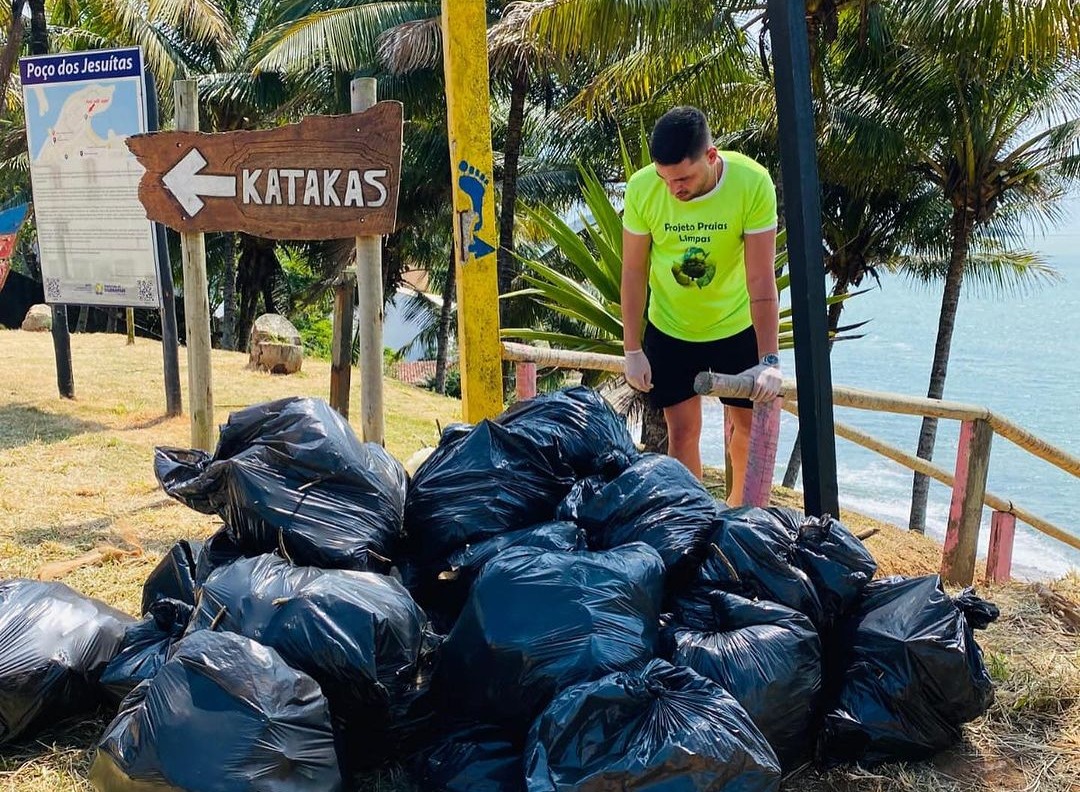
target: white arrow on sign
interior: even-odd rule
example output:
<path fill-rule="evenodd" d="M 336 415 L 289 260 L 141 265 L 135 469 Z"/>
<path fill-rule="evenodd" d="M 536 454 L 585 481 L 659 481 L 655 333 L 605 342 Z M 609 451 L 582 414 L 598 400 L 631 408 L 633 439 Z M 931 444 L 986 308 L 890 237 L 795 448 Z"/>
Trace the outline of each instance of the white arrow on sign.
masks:
<path fill-rule="evenodd" d="M 236 197 L 236 178 L 232 176 L 200 174 L 199 172 L 207 165 L 207 161 L 197 149 L 193 148 L 162 177 L 163 184 L 177 199 L 189 216 L 194 217 L 205 205 L 201 197 Z"/>

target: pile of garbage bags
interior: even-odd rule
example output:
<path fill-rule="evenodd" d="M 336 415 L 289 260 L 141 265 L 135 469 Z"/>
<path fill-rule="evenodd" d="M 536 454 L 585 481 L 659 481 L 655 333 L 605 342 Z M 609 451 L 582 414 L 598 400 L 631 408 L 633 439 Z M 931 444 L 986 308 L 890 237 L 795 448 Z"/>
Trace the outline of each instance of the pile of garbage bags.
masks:
<path fill-rule="evenodd" d="M 146 581 L 139 621 L 57 584 L 15 580 L 0 583 L 0 743 L 28 737 L 63 720 L 104 711 L 115 715 L 98 743 L 90 781 L 109 792 L 295 792 L 354 789 L 365 772 L 395 762 L 407 768 L 421 789 L 437 792 L 674 789 L 749 792 L 778 790 L 782 775 L 810 763 L 871 763 L 926 758 L 960 739 L 960 726 L 987 710 L 994 690 L 973 633 L 995 619 L 998 611 L 969 590 L 950 598 L 937 577 L 876 579 L 875 559 L 840 522 L 781 508 L 727 508 L 673 458 L 638 452 L 621 417 L 593 390 L 579 386 L 519 403 L 495 420 L 446 428 L 437 447 L 412 477 L 381 447 L 360 442 L 347 422 L 320 400 L 293 398 L 254 406 L 231 415 L 214 453 L 158 448 L 154 468 L 166 493 L 197 510 L 218 515 L 225 524 L 205 542 L 178 541 Z"/>

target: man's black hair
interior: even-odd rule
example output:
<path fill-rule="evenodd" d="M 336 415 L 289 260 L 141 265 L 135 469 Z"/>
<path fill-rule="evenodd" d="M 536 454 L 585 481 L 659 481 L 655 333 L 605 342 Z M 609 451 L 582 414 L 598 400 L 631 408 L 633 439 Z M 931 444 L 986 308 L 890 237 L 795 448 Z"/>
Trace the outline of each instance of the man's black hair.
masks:
<path fill-rule="evenodd" d="M 661 165 L 674 165 L 686 159 L 694 160 L 703 155 L 711 143 L 711 136 L 705 116 L 699 109 L 688 106 L 680 106 L 670 110 L 658 119 L 650 136 L 649 149 L 652 160 Z"/>

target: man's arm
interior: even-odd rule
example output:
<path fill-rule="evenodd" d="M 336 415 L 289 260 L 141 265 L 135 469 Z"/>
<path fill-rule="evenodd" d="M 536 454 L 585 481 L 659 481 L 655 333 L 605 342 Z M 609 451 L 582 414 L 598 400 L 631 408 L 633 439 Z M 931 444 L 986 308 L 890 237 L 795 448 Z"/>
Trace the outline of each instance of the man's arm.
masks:
<path fill-rule="evenodd" d="M 648 273 L 648 258 L 651 245 L 651 236 L 647 234 L 636 234 L 624 229 L 621 286 L 621 304 L 624 350 L 628 352 L 640 350 Z"/>
<path fill-rule="evenodd" d="M 778 353 L 779 313 L 779 303 L 774 271 L 776 229 L 744 235 L 744 254 L 748 289 L 751 305 L 752 322 L 757 338 L 759 360 L 764 355 Z"/>

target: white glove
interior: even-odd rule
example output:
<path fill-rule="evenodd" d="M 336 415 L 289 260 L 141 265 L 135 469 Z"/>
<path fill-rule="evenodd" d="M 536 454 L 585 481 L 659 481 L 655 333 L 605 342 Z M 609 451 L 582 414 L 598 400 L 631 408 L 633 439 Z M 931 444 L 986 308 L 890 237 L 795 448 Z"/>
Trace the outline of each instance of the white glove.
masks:
<path fill-rule="evenodd" d="M 782 375 L 779 367 L 765 364 L 759 364 L 743 372 L 740 376 L 749 375 L 754 378 L 754 384 L 749 399 L 755 403 L 772 401 L 779 395 L 782 385 Z"/>
<path fill-rule="evenodd" d="M 639 349 L 625 352 L 624 361 L 624 374 L 627 381 L 631 386 L 640 391 L 647 392 L 653 388 L 651 366 L 643 350 Z"/>

